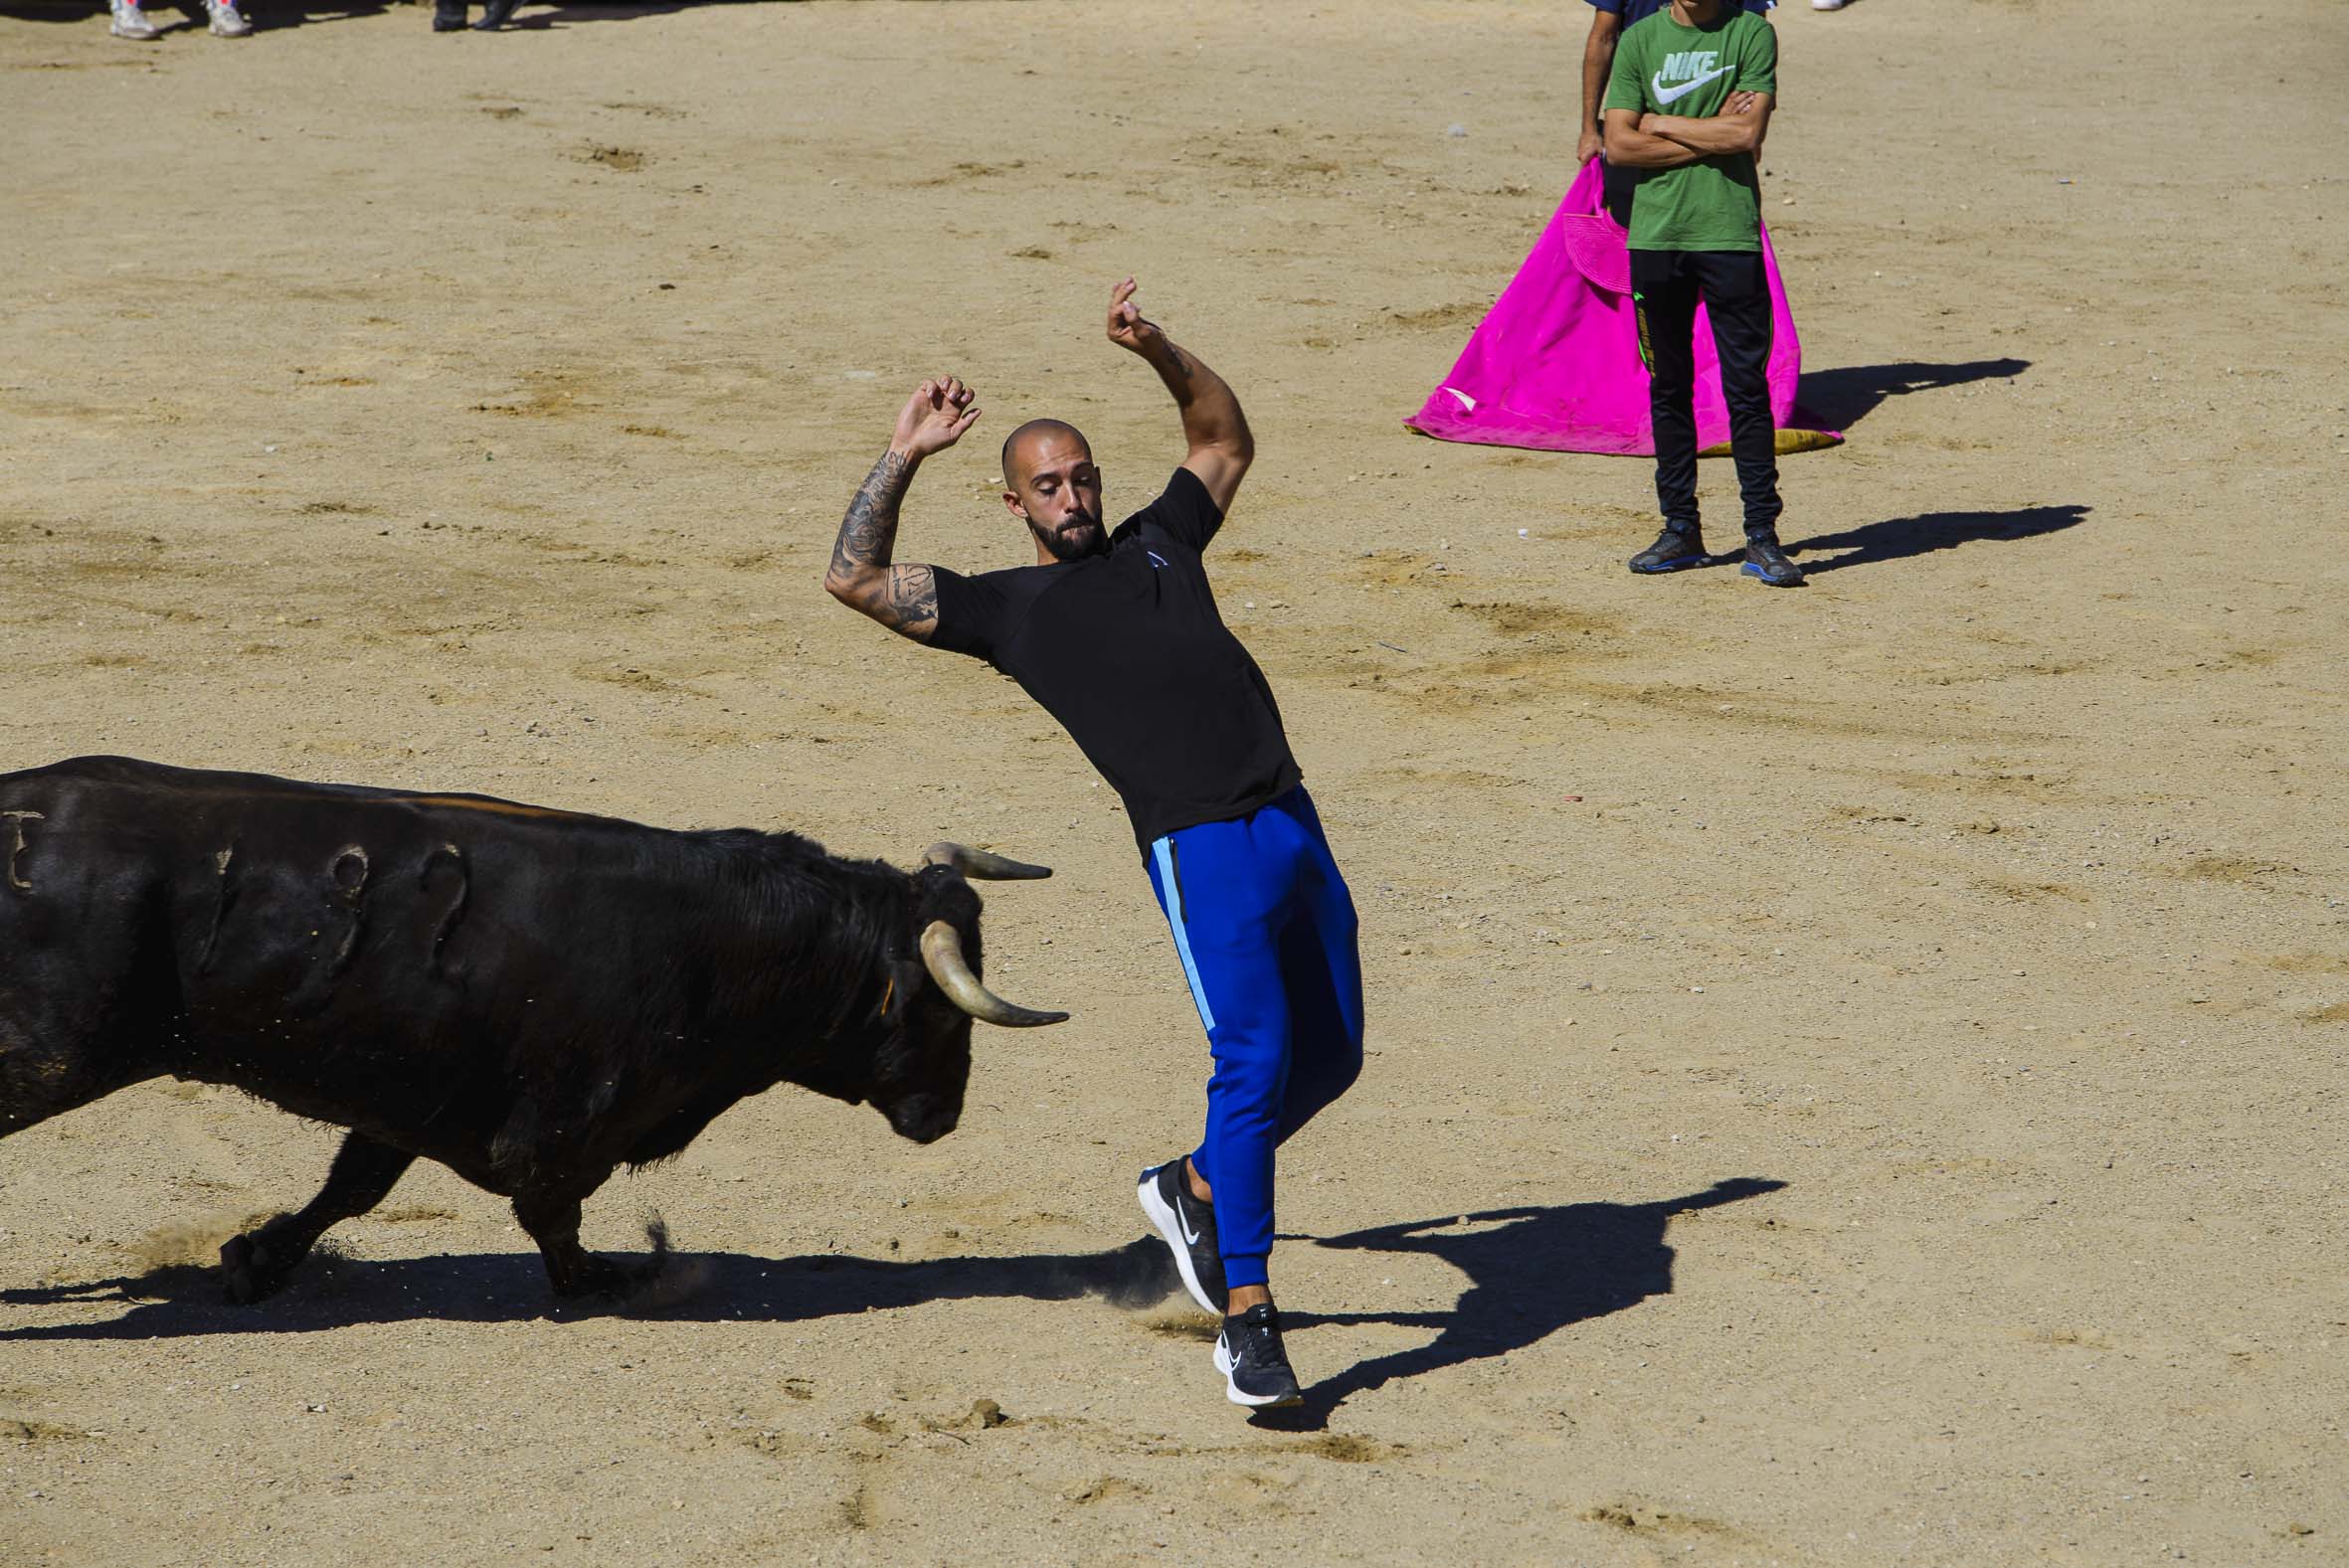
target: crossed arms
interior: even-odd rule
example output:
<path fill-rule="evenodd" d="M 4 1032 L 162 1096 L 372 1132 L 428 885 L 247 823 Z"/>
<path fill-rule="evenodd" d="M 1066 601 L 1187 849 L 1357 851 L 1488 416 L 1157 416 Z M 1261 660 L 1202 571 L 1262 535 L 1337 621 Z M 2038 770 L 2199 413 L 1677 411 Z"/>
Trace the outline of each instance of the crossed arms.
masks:
<path fill-rule="evenodd" d="M 1759 154 L 1774 105 L 1774 93 L 1732 92 L 1716 115 L 1705 119 L 1610 107 L 1604 111 L 1605 155 L 1610 163 L 1626 167 L 1665 169 L 1688 165 L 1718 154 Z"/>

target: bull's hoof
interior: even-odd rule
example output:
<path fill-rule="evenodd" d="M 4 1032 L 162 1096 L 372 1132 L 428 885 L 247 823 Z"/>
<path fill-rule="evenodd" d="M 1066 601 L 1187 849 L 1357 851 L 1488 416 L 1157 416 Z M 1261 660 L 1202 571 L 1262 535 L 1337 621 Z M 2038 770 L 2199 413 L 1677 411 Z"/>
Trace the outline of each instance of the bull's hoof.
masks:
<path fill-rule="evenodd" d="M 488 0 L 480 20 L 473 24 L 473 29 L 479 31 L 498 31 L 510 22 L 519 0 Z"/>
<path fill-rule="evenodd" d="M 644 1261 L 624 1263 L 583 1251 L 560 1275 L 549 1269 L 553 1293 L 558 1299 L 601 1298 L 628 1306 L 639 1306 L 677 1288 L 690 1289 L 699 1276 L 695 1270 L 678 1271 L 669 1248 L 665 1226 L 656 1225 L 647 1229 L 655 1244 L 652 1256 Z"/>
<path fill-rule="evenodd" d="M 451 32 L 464 30 L 467 25 L 465 0 L 438 0 L 432 22 L 432 30 L 436 32 Z"/>
<path fill-rule="evenodd" d="M 287 1269 L 276 1265 L 265 1247 L 256 1243 L 252 1237 L 241 1235 L 230 1239 L 219 1249 L 225 1299 L 233 1305 L 253 1305 L 274 1294 L 283 1283 Z"/>
<path fill-rule="evenodd" d="M 652 1271 L 628 1267 L 594 1254 L 583 1254 L 560 1275 L 549 1279 L 553 1294 L 559 1299 L 570 1300 L 597 1297 L 624 1301 L 643 1284 Z"/>
<path fill-rule="evenodd" d="M 667 1225 L 656 1215 L 651 1215 L 644 1228 L 651 1255 L 641 1263 L 624 1264 L 579 1248 L 574 1238 L 566 1247 L 541 1247 L 553 1294 L 560 1299 L 598 1296 L 626 1303 L 648 1290 L 668 1282 L 673 1259 Z"/>

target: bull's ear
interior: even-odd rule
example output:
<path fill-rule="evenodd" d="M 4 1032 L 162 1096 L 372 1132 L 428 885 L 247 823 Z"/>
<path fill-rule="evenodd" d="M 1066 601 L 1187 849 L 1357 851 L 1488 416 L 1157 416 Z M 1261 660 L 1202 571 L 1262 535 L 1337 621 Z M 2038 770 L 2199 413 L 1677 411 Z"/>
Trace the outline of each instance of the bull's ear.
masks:
<path fill-rule="evenodd" d="M 1020 862 L 986 851 L 948 841 L 941 841 L 930 846 L 923 856 L 926 864 L 948 866 L 971 880 L 1028 880 L 1048 878 L 1052 873 L 1049 867 Z"/>

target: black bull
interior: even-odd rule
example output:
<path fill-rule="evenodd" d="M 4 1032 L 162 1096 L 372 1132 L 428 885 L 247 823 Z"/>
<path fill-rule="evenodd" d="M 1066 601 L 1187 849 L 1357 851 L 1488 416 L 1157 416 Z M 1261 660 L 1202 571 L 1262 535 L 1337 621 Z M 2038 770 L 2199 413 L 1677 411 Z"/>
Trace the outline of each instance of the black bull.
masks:
<path fill-rule="evenodd" d="M 560 1296 L 625 1289 L 630 1277 L 578 1243 L 581 1203 L 615 1171 L 674 1155 L 732 1104 L 784 1081 L 880 1110 L 899 1133 L 926 1143 L 957 1126 L 968 1079 L 972 1017 L 1017 1026 L 1063 1019 L 1003 1002 L 981 984 L 980 899 L 965 878 L 1048 873 L 954 845 L 935 846 L 918 872 L 833 857 L 804 837 L 747 830 L 675 831 L 463 794 L 421 794 L 90 757 L 0 777 L 0 1136 L 158 1075 L 234 1086 L 300 1116 L 350 1129 L 318 1196 L 221 1249 L 230 1299 L 253 1301 L 271 1293 L 330 1225 L 374 1208 L 419 1155 L 510 1200 Z"/>

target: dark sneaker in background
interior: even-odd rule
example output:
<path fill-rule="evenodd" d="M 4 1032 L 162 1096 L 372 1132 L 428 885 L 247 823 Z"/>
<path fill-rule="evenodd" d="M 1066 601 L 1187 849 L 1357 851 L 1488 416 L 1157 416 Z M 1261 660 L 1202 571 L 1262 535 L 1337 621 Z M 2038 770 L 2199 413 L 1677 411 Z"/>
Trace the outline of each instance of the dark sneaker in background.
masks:
<path fill-rule="evenodd" d="M 1190 1193 L 1184 1170 L 1185 1158 L 1179 1157 L 1142 1172 L 1136 1190 L 1140 1205 L 1171 1249 L 1187 1292 L 1202 1310 L 1219 1317 L 1224 1314 L 1227 1294 L 1212 1207 Z"/>
<path fill-rule="evenodd" d="M 1636 574 L 1661 574 L 1705 565 L 1711 559 L 1705 549 L 1700 531 L 1677 532 L 1668 528 L 1661 532 L 1655 542 L 1628 560 L 1629 570 Z"/>
<path fill-rule="evenodd" d="M 1300 1386 L 1285 1354 L 1277 1309 L 1267 1302 L 1227 1319 L 1213 1350 L 1215 1368 L 1227 1378 L 1227 1397 L 1232 1403 L 1251 1408 L 1289 1407 L 1303 1402 Z"/>
<path fill-rule="evenodd" d="M 1785 553 L 1776 538 L 1748 539 L 1742 571 L 1743 575 L 1757 578 L 1768 587 L 1801 587 L 1806 582 L 1804 573 Z"/>

